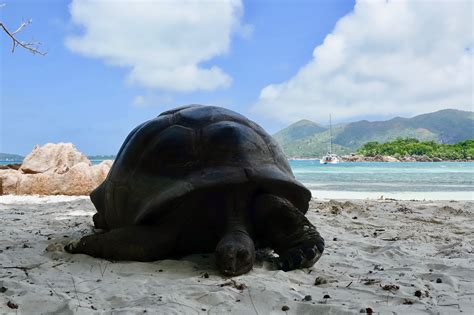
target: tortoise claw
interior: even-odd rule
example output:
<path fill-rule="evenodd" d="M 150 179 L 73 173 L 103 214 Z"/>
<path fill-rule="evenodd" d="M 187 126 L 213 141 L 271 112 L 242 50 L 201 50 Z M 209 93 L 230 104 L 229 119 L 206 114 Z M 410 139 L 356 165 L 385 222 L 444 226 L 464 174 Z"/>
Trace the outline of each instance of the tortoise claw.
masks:
<path fill-rule="evenodd" d="M 79 241 L 75 240 L 77 241 L 73 241 L 64 246 L 64 250 L 69 253 L 75 253 L 75 250 L 79 242 Z"/>
<path fill-rule="evenodd" d="M 284 271 L 288 271 L 300 268 L 308 268 L 314 265 L 318 261 L 322 254 L 317 245 L 311 246 L 304 245 L 302 246 L 295 247 L 289 250 L 284 254 L 280 256 L 279 267 Z"/>

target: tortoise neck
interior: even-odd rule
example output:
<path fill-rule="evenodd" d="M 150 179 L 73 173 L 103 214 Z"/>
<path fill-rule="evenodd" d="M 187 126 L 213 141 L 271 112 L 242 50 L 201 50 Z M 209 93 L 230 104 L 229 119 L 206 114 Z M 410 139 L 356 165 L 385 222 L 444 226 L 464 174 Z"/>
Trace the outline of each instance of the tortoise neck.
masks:
<path fill-rule="evenodd" d="M 240 233 L 245 234 L 249 237 L 249 233 L 248 228 L 246 222 L 244 222 L 241 220 L 228 220 L 228 222 L 227 222 L 224 234 L 229 234 Z"/>
<path fill-rule="evenodd" d="M 224 234 L 235 233 L 241 233 L 246 234 L 248 237 L 250 233 L 249 228 L 250 224 L 249 211 L 249 197 L 247 193 L 238 189 L 229 193 L 227 201 L 225 205 L 225 209 L 226 217 L 225 223 Z"/>

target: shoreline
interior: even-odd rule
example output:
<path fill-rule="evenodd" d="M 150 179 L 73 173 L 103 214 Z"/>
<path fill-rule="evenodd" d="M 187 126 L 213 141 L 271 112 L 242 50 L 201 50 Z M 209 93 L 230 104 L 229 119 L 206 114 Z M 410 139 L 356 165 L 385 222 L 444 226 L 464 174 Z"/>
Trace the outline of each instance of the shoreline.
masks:
<path fill-rule="evenodd" d="M 434 161 L 412 159 L 403 159 L 399 160 L 391 156 L 369 157 L 363 157 L 357 156 L 357 158 L 353 158 L 344 156 L 342 156 L 340 162 L 349 162 L 351 163 L 356 162 L 365 163 L 363 162 L 378 163 L 410 163 L 414 162 L 419 163 L 441 163 L 445 162 L 454 163 L 470 163 L 474 162 L 474 160 L 464 160 L 466 159 L 458 160 L 441 160 L 441 159 Z M 320 158 L 289 158 L 288 161 L 320 161 Z"/>
<path fill-rule="evenodd" d="M 312 200 L 321 201 L 337 200 L 338 201 L 355 200 L 378 201 L 382 200 L 403 201 L 431 201 L 438 202 L 449 201 L 470 202 L 474 201 L 474 192 L 467 191 L 445 192 L 372 192 L 350 191 L 334 191 L 310 189 L 312 196 Z M 89 195 L 19 195 L 7 194 L 5 195 L 0 195 L 0 204 L 13 204 L 19 202 L 23 204 L 49 203 L 62 202 L 69 202 L 84 199 L 89 200 Z"/>
<path fill-rule="evenodd" d="M 355 159 L 340 157 L 342 158 L 341 162 L 359 162 L 364 163 L 362 162 L 379 163 L 410 163 L 414 162 L 421 163 L 441 163 L 445 162 L 454 163 L 473 163 L 474 160 L 446 160 L 432 161 L 410 160 L 399 160 L 395 161 L 389 159 L 394 158 L 390 156 L 385 156 L 381 159 L 377 159 L 370 157 L 366 157 L 361 160 L 355 160 Z M 0 169 L 18 169 L 21 165 L 21 161 L 13 161 L 15 163 L 10 163 L 11 161 L 0 161 Z M 320 158 L 288 158 L 287 161 L 320 161 Z M 91 160 L 91 162 L 96 162 L 92 164 L 97 164 L 106 160 Z"/>

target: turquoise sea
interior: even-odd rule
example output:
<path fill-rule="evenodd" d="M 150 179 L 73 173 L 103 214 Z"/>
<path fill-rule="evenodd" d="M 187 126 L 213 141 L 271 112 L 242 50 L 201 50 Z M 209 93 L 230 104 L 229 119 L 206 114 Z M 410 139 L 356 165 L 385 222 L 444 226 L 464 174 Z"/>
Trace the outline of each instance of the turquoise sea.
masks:
<path fill-rule="evenodd" d="M 291 160 L 290 164 L 297 179 L 303 183 L 311 190 L 314 197 L 323 198 L 351 199 L 378 198 L 414 199 L 451 200 L 474 200 L 474 163 L 462 162 L 419 162 L 409 163 L 343 162 L 336 164 L 321 165 L 318 160 Z M 21 163 L 21 161 L 0 161 L 0 164 Z M 102 160 L 92 160 L 93 164 L 98 164 Z"/>
<path fill-rule="evenodd" d="M 344 199 L 377 198 L 381 197 L 402 199 L 465 200 L 474 200 L 474 163 L 464 162 L 414 162 L 392 163 L 370 162 L 342 162 L 338 164 L 331 164 L 321 165 L 318 160 L 292 160 L 290 164 L 297 179 L 303 183 L 313 192 L 313 196 L 324 198 L 340 198 Z"/>

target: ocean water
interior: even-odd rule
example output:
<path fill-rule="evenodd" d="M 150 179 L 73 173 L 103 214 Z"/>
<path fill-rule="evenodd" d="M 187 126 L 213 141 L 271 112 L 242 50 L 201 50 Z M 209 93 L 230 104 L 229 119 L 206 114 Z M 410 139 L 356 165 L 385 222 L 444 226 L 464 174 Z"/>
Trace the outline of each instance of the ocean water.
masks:
<path fill-rule="evenodd" d="M 318 160 L 296 160 L 290 161 L 295 177 L 311 190 L 314 197 L 327 198 L 350 199 L 379 198 L 414 199 L 450 200 L 474 200 L 474 163 L 462 162 L 418 162 L 408 163 L 346 162 L 334 164 L 321 165 Z"/>
<path fill-rule="evenodd" d="M 318 160 L 293 160 L 289 162 L 296 178 L 312 191 L 313 197 L 322 198 L 349 199 L 382 198 L 442 200 L 474 200 L 474 163 L 462 162 L 415 162 L 411 163 L 343 162 L 336 164 L 321 165 Z M 21 161 L 0 161 L 0 165 L 12 163 L 21 163 Z M 98 164 L 102 160 L 93 160 L 92 164 Z"/>

